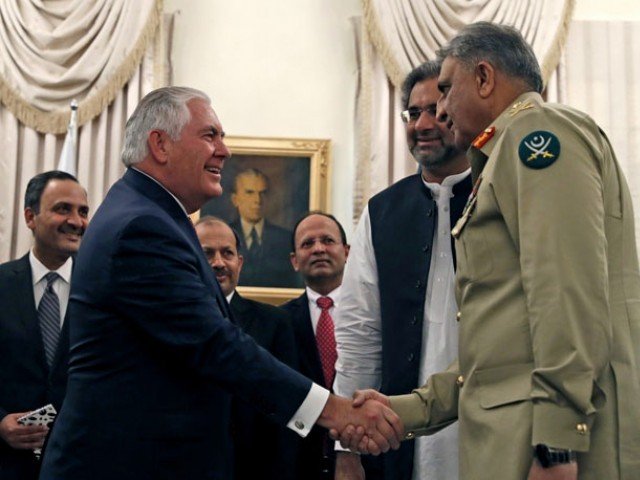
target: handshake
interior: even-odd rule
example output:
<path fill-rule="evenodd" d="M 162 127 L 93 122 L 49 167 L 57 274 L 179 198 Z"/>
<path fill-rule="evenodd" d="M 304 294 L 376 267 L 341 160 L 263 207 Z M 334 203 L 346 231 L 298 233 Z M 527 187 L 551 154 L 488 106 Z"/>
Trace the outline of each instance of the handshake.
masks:
<path fill-rule="evenodd" d="M 335 440 L 340 440 L 342 447 L 368 454 L 378 455 L 391 449 L 397 450 L 404 435 L 404 428 L 402 422 L 395 412 L 391 409 L 389 399 L 375 390 L 355 391 L 353 400 L 334 395 L 330 396 L 317 422 L 321 426 L 329 429 L 331 438 Z"/>

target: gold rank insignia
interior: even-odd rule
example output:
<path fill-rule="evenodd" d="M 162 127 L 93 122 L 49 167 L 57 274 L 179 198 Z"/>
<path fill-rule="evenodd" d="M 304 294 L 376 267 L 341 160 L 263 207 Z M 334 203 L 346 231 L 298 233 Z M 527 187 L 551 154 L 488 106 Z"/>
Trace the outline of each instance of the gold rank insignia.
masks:
<path fill-rule="evenodd" d="M 514 104 L 510 107 L 509 114 L 512 117 L 523 111 L 534 107 L 533 103 L 530 101 L 519 101 Z"/>
<path fill-rule="evenodd" d="M 496 128 L 493 126 L 487 128 L 480 134 L 476 137 L 472 143 L 472 146 L 477 149 L 480 149 L 494 136 Z"/>

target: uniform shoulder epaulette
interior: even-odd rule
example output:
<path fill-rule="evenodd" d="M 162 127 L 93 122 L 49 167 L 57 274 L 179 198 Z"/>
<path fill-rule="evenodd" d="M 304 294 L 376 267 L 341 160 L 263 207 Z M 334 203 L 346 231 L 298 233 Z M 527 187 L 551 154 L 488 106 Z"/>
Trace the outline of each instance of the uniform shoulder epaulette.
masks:
<path fill-rule="evenodd" d="M 473 140 L 472 145 L 475 149 L 480 149 L 494 136 L 495 132 L 495 126 L 490 126 L 484 130 Z"/>

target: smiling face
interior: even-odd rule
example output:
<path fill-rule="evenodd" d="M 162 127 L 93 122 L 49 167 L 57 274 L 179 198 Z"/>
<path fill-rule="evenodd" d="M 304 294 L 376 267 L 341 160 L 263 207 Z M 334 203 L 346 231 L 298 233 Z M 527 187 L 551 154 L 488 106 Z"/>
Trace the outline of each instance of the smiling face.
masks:
<path fill-rule="evenodd" d="M 336 288 L 341 284 L 345 265 L 350 246 L 343 244 L 339 228 L 333 220 L 322 215 L 314 214 L 302 220 L 296 228 L 294 240 L 295 250 L 291 255 L 291 261 L 294 269 L 302 275 L 306 284 L 319 293 L 327 294 Z"/>
<path fill-rule="evenodd" d="M 215 222 L 209 223 L 201 223 L 195 226 L 197 235 L 206 257 L 214 272 L 222 290 L 225 296 L 227 296 L 234 291 L 238 283 L 239 277 L 243 262 L 243 257 L 239 255 L 234 234 L 229 226 L 221 222 Z"/>
<path fill-rule="evenodd" d="M 163 137 L 165 157 L 162 159 L 166 162 L 161 183 L 179 199 L 189 213 L 196 212 L 208 199 L 222 195 L 221 178 L 221 172 L 226 158 L 230 157 L 230 153 L 223 140 L 224 134 L 222 127 L 215 113 L 209 104 L 201 99 L 193 99 L 187 103 L 191 116 L 190 120 L 184 127 L 177 140 L 171 140 L 165 131 L 157 134 Z"/>
<path fill-rule="evenodd" d="M 476 74 L 476 69 L 470 68 L 453 57 L 449 56 L 443 61 L 438 81 L 438 87 L 441 93 L 438 103 L 438 119 L 445 122 L 453 133 L 455 146 L 464 151 L 468 149 L 472 142 L 493 120 L 493 116 L 490 111 L 490 103 L 478 93 L 484 84 Z"/>
<path fill-rule="evenodd" d="M 437 122 L 436 117 L 436 111 L 437 101 L 440 95 L 437 78 L 431 78 L 416 83 L 412 89 L 409 98 L 407 109 L 423 109 L 416 122 L 409 121 L 406 125 L 407 144 L 413 156 L 422 167 L 427 169 L 445 164 L 459 153 L 453 144 L 453 136 L 447 127 L 445 122 Z"/>
<path fill-rule="evenodd" d="M 82 237 L 87 227 L 89 210 L 86 193 L 78 183 L 72 180 L 51 179 L 47 184 L 42 192 L 38 214 L 32 208 L 26 207 L 24 213 L 27 227 L 34 233 L 34 255 L 47 267 L 54 270 L 63 264 L 70 256 L 78 251 Z"/>

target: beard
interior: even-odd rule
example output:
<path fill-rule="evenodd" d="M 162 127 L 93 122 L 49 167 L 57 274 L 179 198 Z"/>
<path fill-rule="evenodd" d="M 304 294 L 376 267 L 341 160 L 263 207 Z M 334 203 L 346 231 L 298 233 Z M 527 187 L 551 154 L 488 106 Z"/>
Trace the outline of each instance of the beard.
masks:
<path fill-rule="evenodd" d="M 415 146 L 410 151 L 420 166 L 428 170 L 430 168 L 443 166 L 455 158 L 459 152 L 455 146 L 451 145 L 447 145 L 426 151 L 422 151 L 419 147 Z"/>

